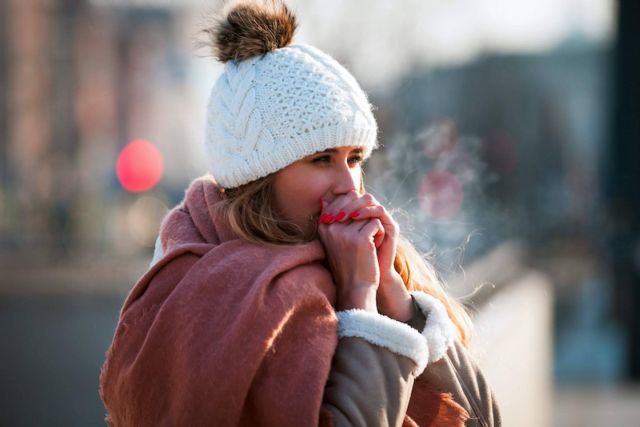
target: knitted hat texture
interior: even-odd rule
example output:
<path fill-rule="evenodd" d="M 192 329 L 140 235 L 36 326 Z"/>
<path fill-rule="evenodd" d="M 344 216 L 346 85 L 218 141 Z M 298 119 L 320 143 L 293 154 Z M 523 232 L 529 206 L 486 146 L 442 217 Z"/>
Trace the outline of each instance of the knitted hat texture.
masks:
<path fill-rule="evenodd" d="M 205 143 L 210 172 L 220 187 L 234 188 L 271 174 L 302 158 L 325 149 L 343 146 L 362 146 L 366 158 L 377 145 L 377 125 L 366 95 L 350 72 L 331 57 L 317 48 L 304 44 L 295 44 L 270 50 L 260 55 L 241 60 L 228 60 L 211 92 L 207 109 Z"/>

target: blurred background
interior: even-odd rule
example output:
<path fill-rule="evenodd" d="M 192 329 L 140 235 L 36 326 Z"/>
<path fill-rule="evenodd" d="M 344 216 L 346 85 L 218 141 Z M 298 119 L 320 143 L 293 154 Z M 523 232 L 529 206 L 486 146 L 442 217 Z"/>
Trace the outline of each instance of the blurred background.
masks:
<path fill-rule="evenodd" d="M 334 56 L 358 78 L 376 108 L 382 146 L 366 165 L 368 190 L 393 209 L 405 232 L 448 279 L 450 293 L 463 299 L 477 320 L 473 350 L 495 389 L 507 426 L 632 426 L 640 416 L 640 133 L 640 2 L 621 0 L 289 0 L 301 23 L 295 41 L 314 44 Z M 98 375 L 125 295 L 149 265 L 159 224 L 168 209 L 180 202 L 189 181 L 207 172 L 202 144 L 207 96 L 222 67 L 194 44 L 207 12 L 219 8 L 219 0 L 0 0 L 0 337 L 0 425 L 103 426 L 104 410 L 98 395 Z"/>

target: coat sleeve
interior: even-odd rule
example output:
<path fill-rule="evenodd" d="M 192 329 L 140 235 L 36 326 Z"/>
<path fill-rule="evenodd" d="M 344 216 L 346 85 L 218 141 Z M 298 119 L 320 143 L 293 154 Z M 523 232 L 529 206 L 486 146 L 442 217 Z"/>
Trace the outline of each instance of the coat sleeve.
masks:
<path fill-rule="evenodd" d="M 329 414 L 331 422 L 326 423 L 333 426 L 401 426 L 405 416 L 415 377 L 423 370 L 428 358 L 428 352 L 424 339 L 417 331 L 402 323 L 381 315 L 369 313 L 361 310 L 350 310 L 338 313 L 339 323 L 338 331 L 340 339 L 333 360 L 323 399 L 323 411 Z"/>
<path fill-rule="evenodd" d="M 466 422 L 466 426 L 501 426 L 500 411 L 493 392 L 483 374 L 466 349 L 458 340 L 448 346 L 446 353 L 440 358 L 429 363 L 426 369 L 417 377 L 416 381 L 425 381 L 441 392 L 451 393 L 456 402 L 466 409 L 471 418 Z M 426 314 L 413 294 L 412 296 L 416 309 L 413 318 L 407 322 L 410 326 L 419 331 L 424 331 L 429 313 Z"/>

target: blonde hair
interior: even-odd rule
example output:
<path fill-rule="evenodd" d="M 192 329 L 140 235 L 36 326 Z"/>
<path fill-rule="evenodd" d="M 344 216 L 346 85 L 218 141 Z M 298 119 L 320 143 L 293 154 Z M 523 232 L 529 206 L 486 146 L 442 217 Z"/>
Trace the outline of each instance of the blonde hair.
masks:
<path fill-rule="evenodd" d="M 274 173 L 265 177 L 232 189 L 221 189 L 222 201 L 218 205 L 233 231 L 241 238 L 256 243 L 282 245 L 308 242 L 312 236 L 305 236 L 300 228 L 291 222 L 283 219 L 277 212 L 272 194 Z M 420 254 L 411 242 L 401 235 L 397 247 L 394 267 L 401 277 L 408 290 L 428 293 L 442 302 L 458 331 L 460 340 L 464 345 L 468 345 L 471 331 L 471 320 L 462 304 L 446 294 L 443 282 L 430 262 Z M 362 179 L 359 193 L 364 194 L 364 180 Z M 315 227 L 313 237 L 317 234 L 317 220 L 312 220 Z"/>

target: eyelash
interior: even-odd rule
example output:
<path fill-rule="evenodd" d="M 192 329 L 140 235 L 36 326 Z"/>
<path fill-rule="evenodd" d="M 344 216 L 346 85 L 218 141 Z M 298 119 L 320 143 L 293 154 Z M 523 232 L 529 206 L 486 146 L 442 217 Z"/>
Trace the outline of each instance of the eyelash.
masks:
<path fill-rule="evenodd" d="M 324 156 L 318 157 L 314 159 L 313 160 L 314 163 L 317 163 L 324 162 L 326 159 L 327 161 L 331 159 L 331 156 L 326 155 Z M 364 161 L 363 160 L 362 156 L 354 156 L 349 159 L 350 161 L 355 159 L 356 163 L 361 163 Z"/>

